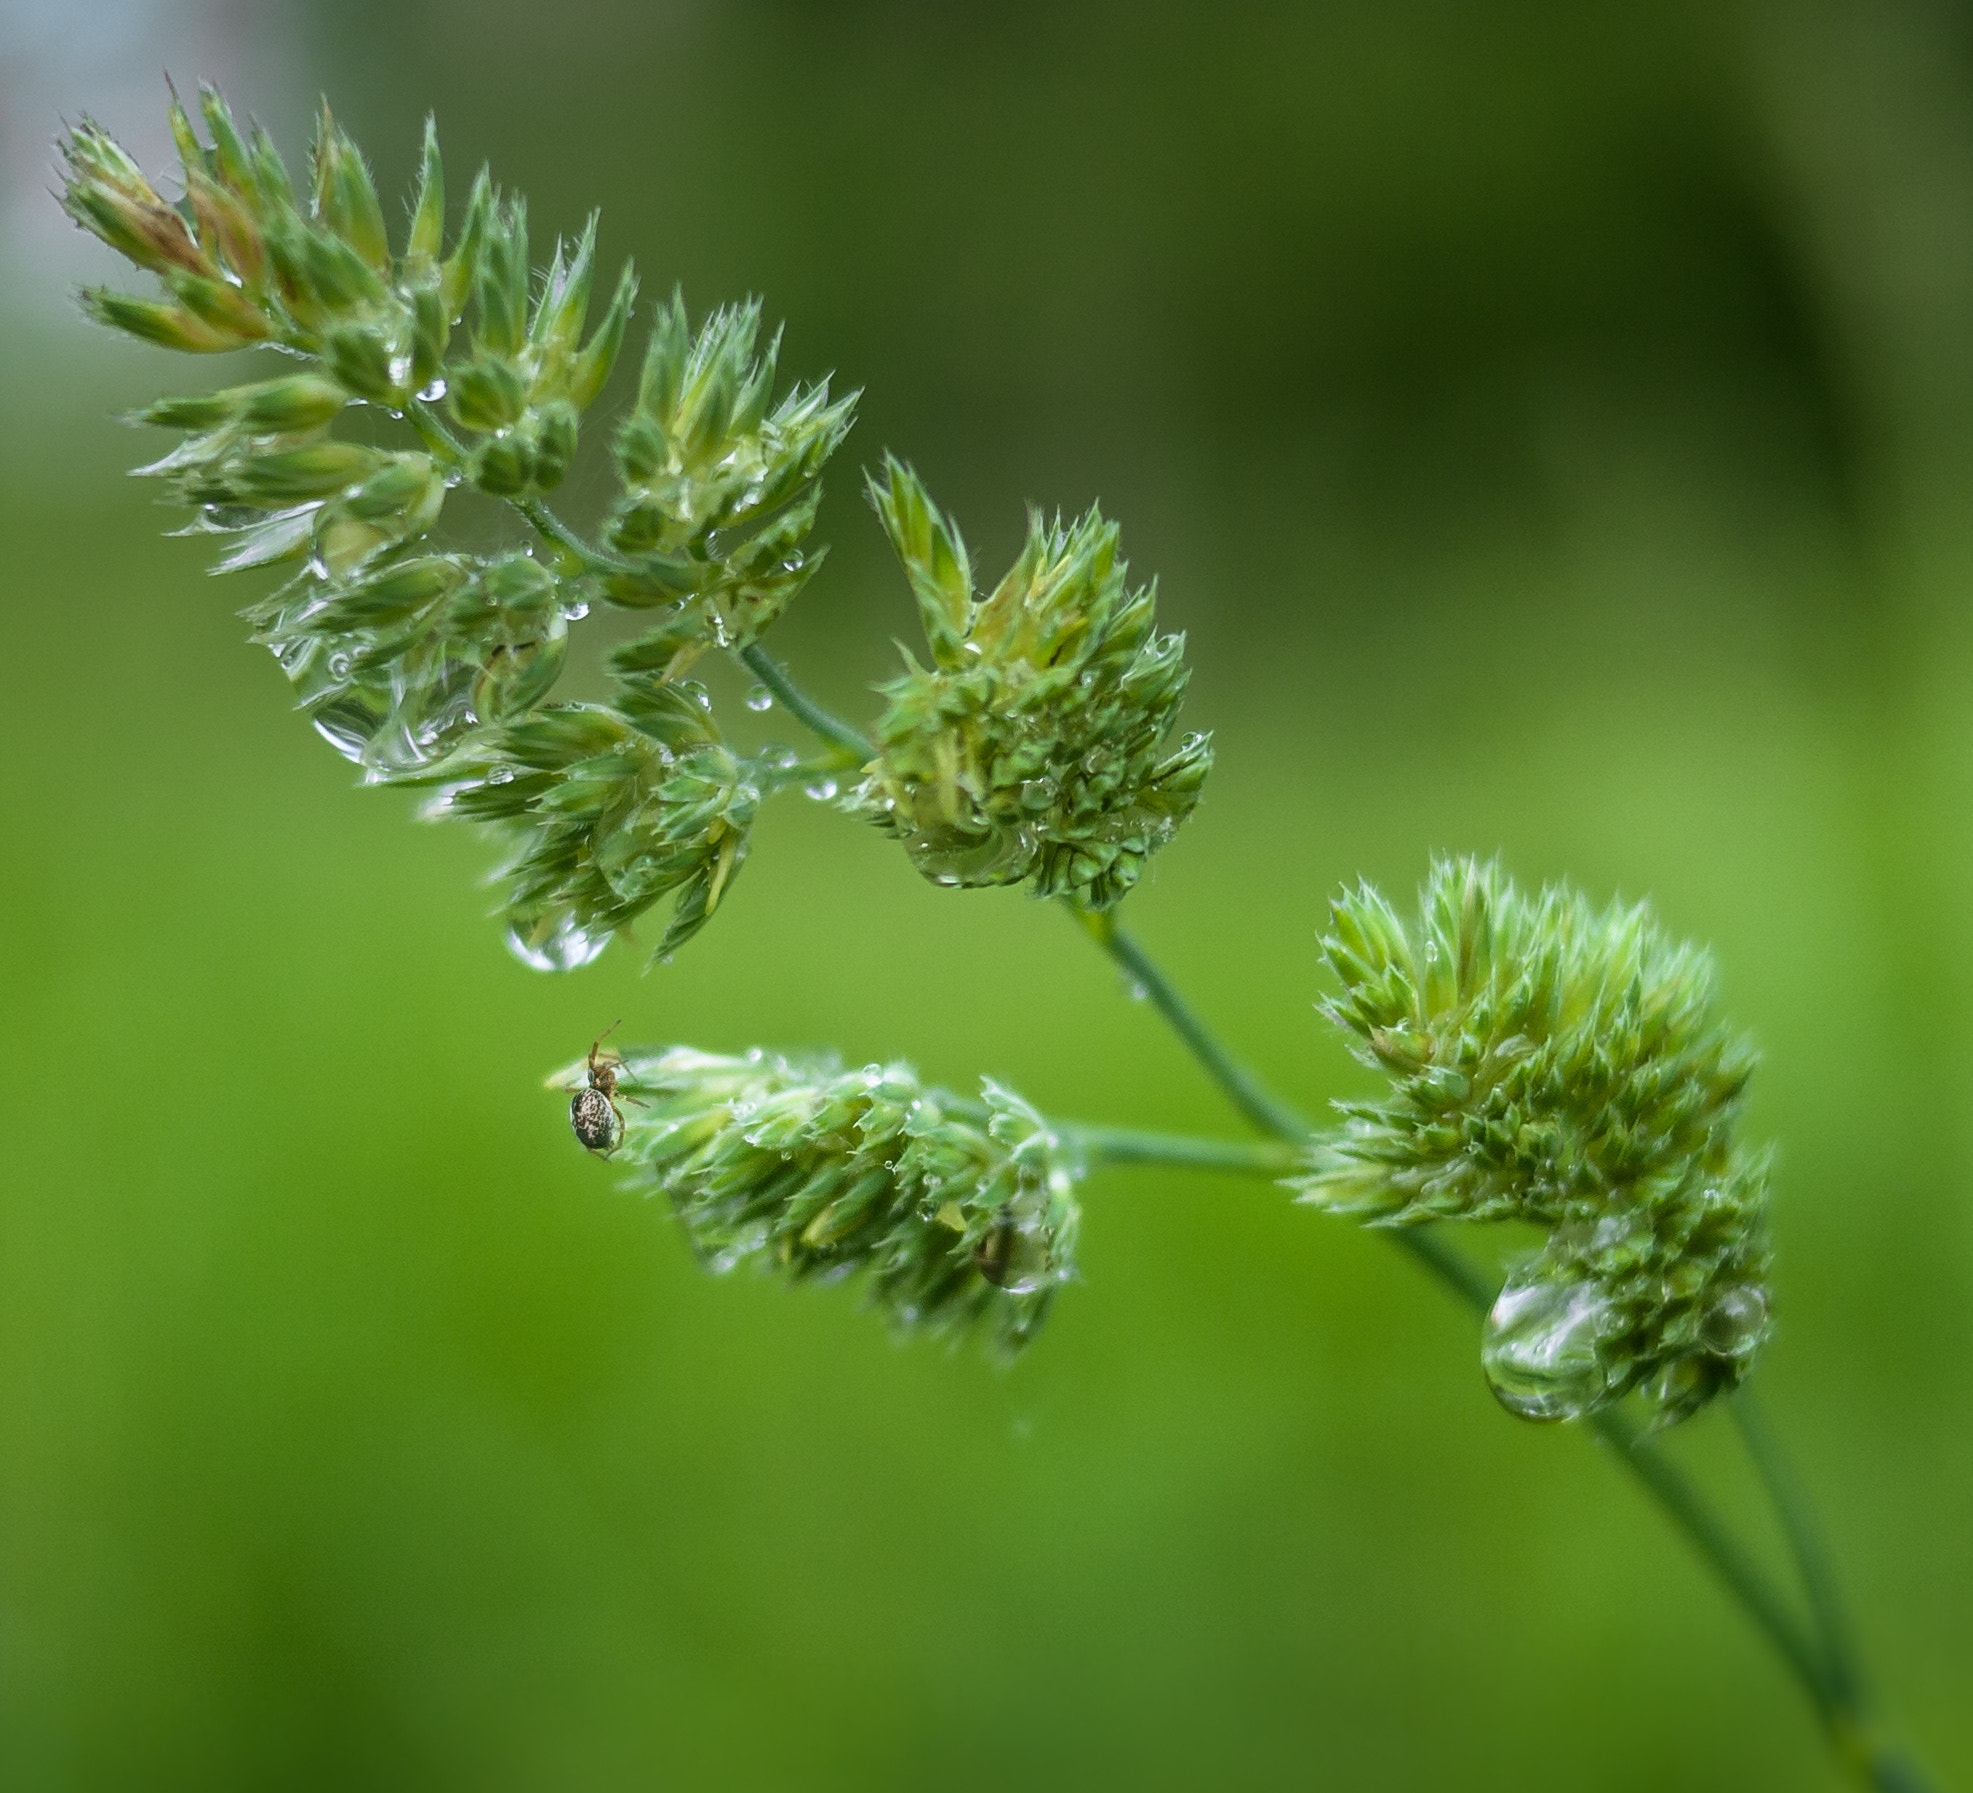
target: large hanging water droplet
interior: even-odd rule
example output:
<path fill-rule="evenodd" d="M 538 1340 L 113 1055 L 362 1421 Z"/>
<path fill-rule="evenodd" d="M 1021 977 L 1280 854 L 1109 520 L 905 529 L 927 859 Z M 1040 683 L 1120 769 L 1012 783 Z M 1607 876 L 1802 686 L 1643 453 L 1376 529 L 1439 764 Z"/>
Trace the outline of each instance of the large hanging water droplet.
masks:
<path fill-rule="evenodd" d="M 765 685 L 757 683 L 750 687 L 744 699 L 745 707 L 750 711 L 756 713 L 765 713 L 773 707 L 774 697 Z"/>
<path fill-rule="evenodd" d="M 539 971 L 569 971 L 588 964 L 598 957 L 608 943 L 608 931 L 593 936 L 576 924 L 571 916 L 562 915 L 550 927 L 538 922 L 525 930 L 518 925 L 509 927 L 507 938 L 508 947 L 522 962 Z"/>
<path fill-rule="evenodd" d="M 1599 1347 L 1614 1327 L 1616 1316 L 1604 1292 L 1593 1282 L 1560 1283 L 1541 1278 L 1513 1279 L 1504 1287 L 1486 1321 L 1481 1348 L 1482 1366 L 1496 1398 L 1512 1413 L 1537 1421 L 1575 1418 L 1590 1410 L 1608 1391 L 1608 1377 Z"/>
<path fill-rule="evenodd" d="M 1032 1218 L 1017 1221 L 1013 1216 L 1003 1213 L 974 1249 L 974 1260 L 983 1278 L 1006 1294 L 1019 1295 L 1034 1293 L 1057 1279 L 1045 1227 Z"/>
<path fill-rule="evenodd" d="M 1750 1357 L 1763 1341 L 1768 1330 L 1769 1312 L 1766 1295 L 1760 1288 L 1750 1285 L 1730 1285 L 1716 1293 L 1707 1309 L 1701 1327 L 1701 1336 L 1707 1348 L 1717 1355 L 1738 1360 Z"/>
<path fill-rule="evenodd" d="M 1038 843 L 1037 832 L 1024 824 L 1011 827 L 990 826 L 984 833 L 969 833 L 943 826 L 906 832 L 901 837 L 904 848 L 921 874 L 936 883 L 953 886 L 977 887 L 1018 881 L 1032 870 Z"/>
<path fill-rule="evenodd" d="M 828 801 L 834 799 L 838 792 L 838 783 L 834 778 L 824 777 L 810 782 L 804 786 L 804 794 L 811 799 L 817 801 Z"/>

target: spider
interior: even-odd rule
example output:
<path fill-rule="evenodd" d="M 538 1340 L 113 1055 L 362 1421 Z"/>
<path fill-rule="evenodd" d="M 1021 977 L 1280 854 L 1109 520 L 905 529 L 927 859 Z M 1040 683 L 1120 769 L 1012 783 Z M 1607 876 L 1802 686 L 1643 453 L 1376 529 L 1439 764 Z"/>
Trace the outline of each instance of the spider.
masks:
<path fill-rule="evenodd" d="M 600 1050 L 604 1039 L 621 1023 L 615 1023 L 594 1041 L 588 1055 L 586 1083 L 573 1094 L 570 1105 L 570 1124 L 577 1139 L 587 1150 L 608 1157 L 622 1140 L 624 1122 L 617 1098 L 617 1074 L 621 1061 L 615 1054 L 603 1055 Z"/>

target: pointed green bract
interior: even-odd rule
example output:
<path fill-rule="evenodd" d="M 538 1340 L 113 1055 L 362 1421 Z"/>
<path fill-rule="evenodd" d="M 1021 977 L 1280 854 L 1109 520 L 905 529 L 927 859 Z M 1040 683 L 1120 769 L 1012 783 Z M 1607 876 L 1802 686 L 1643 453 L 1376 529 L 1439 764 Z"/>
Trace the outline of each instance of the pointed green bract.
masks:
<path fill-rule="evenodd" d="M 1194 734 L 1170 745 L 1186 683 L 1182 637 L 1154 634 L 1154 591 L 1129 588 L 1117 528 L 1094 510 L 1069 528 L 1031 514 L 1028 540 L 1016 564 L 989 597 L 974 599 L 964 545 L 910 470 L 892 459 L 870 494 L 919 601 L 933 661 L 882 687 L 890 705 L 876 727 L 879 752 L 849 801 L 901 841 L 920 871 L 935 882 L 969 887 L 1030 881 L 1035 892 L 1099 911 L 1117 903 L 1193 809 L 1212 759 L 1209 737 Z"/>
<path fill-rule="evenodd" d="M 1324 952 L 1342 987 L 1322 1012 L 1357 1038 L 1357 1057 L 1391 1080 L 1383 1100 L 1343 1104 L 1344 1122 L 1320 1141 L 1298 1186 L 1311 1203 L 1385 1225 L 1447 1220 L 1530 1222 L 1548 1234 L 1542 1251 L 1513 1271 L 1487 1324 L 1482 1363 L 1502 1403 L 1530 1418 L 1575 1418 L 1640 1389 L 1665 1423 L 1685 1416 L 1740 1380 L 1767 1332 L 1767 1159 L 1736 1140 L 1736 1123 L 1754 1052 L 1714 1014 L 1711 964 L 1704 954 L 1668 939 L 1642 905 L 1596 910 L 1565 886 L 1526 896 L 1492 862 L 1437 861 L 1409 926 L 1367 885 L 1336 900 Z"/>
<path fill-rule="evenodd" d="M 435 117 L 427 115 L 421 152 L 419 185 L 412 206 L 412 218 L 407 238 L 405 258 L 408 265 L 435 269 L 442 251 L 445 204 L 443 169 Z"/>
<path fill-rule="evenodd" d="M 1074 1275 L 1079 1165 L 1031 1107 L 990 1081 L 972 1102 L 927 1086 L 903 1063 L 845 1071 L 828 1060 L 787 1060 L 758 1052 L 728 1057 L 677 1047 L 627 1051 L 613 1072 L 624 1124 L 614 1156 L 631 1167 L 631 1185 L 666 1196 L 703 1263 L 720 1272 L 751 1264 L 801 1282 L 859 1278 L 871 1304 L 902 1329 L 948 1335 L 979 1332 L 1005 1352 L 1025 1346 L 1045 1318 L 1057 1289 Z M 552 1080 L 566 1090 L 587 1087 L 586 1060 Z"/>

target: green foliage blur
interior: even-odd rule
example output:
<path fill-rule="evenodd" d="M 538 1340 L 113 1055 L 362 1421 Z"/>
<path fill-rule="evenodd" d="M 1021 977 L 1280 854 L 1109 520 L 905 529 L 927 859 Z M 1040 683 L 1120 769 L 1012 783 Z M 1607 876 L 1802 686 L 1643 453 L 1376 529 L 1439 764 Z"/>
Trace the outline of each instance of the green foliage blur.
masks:
<path fill-rule="evenodd" d="M 668 1217 L 575 1147 L 545 1076 L 621 1016 L 627 1040 L 904 1056 L 948 1084 L 993 1074 L 1054 1113 L 1233 1134 L 1238 1124 L 1061 915 L 1016 893 L 934 890 L 888 841 L 796 796 L 772 806 L 718 921 L 665 969 L 621 948 L 567 978 L 530 973 L 502 951 L 473 839 L 411 824 L 408 796 L 358 792 L 234 616 L 253 582 L 218 581 L 124 469 L 155 450 L 108 415 L 186 387 L 186 369 L 46 310 L 0 323 L 0 622 L 0 1782 L 12 1789 L 791 1789 L 1797 1789 L 1835 1786 L 1793 1687 L 1664 1526 L 1582 1435 L 1512 1421 L 1481 1383 L 1476 1326 L 1380 1241 L 1251 1183 L 1116 1170 L 1088 1186 L 1078 1285 L 1016 1368 L 893 1341 L 849 1292 L 700 1274 Z M 1670 929 L 1714 943 L 1727 1009 L 1762 1045 L 1749 1128 L 1777 1140 L 1777 1339 L 1756 1377 L 1816 1492 L 1888 1692 L 1946 1783 L 1973 1773 L 1973 431 L 1973 29 L 1920 0 L 1608 9 L 1543 0 L 1226 8 L 323 1 L 225 14 L 280 78 L 231 94 L 297 150 L 318 87 L 397 190 L 432 107 L 460 188 L 481 155 L 530 199 L 541 240 L 603 206 L 603 247 L 703 310 L 753 290 L 788 324 L 782 367 L 867 391 L 822 513 L 833 559 L 772 636 L 814 690 L 866 721 L 913 612 L 852 471 L 889 447 L 914 461 L 991 566 L 1012 558 L 1028 500 L 1072 514 L 1099 497 L 1197 666 L 1183 725 L 1216 731 L 1215 777 L 1123 913 L 1235 1042 L 1305 1105 L 1366 1085 L 1313 1012 L 1326 895 L 1365 874 L 1405 901 L 1434 850 L 1501 852 L 1516 877 L 1653 897 Z M 1722 1414 L 1674 1444 L 1754 1524 Z M 563 509 L 593 517 L 607 479 L 579 466 Z M 98 95 L 31 91 L 48 129 Z"/>

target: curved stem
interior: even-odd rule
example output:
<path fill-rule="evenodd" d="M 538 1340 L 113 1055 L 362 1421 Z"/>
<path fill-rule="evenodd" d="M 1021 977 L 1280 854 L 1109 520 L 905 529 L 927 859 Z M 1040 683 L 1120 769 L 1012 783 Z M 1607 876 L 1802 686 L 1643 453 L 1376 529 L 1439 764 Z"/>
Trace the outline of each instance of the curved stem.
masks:
<path fill-rule="evenodd" d="M 1589 1425 L 1674 1521 L 1784 1659 L 1826 1723 L 1831 1690 L 1822 1652 L 1760 1567 L 1731 1534 L 1682 1471 L 1644 1438 L 1636 1424 L 1608 1407 L 1590 1416 Z M 1382 1229 L 1451 1291 L 1482 1315 L 1492 1308 L 1495 1293 L 1483 1274 L 1445 1241 L 1422 1227 Z"/>
<path fill-rule="evenodd" d="M 546 541 L 578 560 L 586 570 L 594 572 L 619 572 L 627 569 L 627 562 L 588 541 L 560 519 L 546 503 L 538 498 L 512 497 L 506 501 L 527 520 Z M 471 458 L 469 450 L 454 434 L 433 406 L 422 400 L 414 400 L 405 414 L 425 445 L 449 469 L 464 472 Z"/>
<path fill-rule="evenodd" d="M 758 642 L 738 651 L 738 657 L 783 706 L 817 736 L 853 755 L 859 765 L 877 756 L 873 744 L 862 733 L 813 702 L 797 687 L 782 668 Z"/>
<path fill-rule="evenodd" d="M 1870 1730 L 1835 1664 L 1848 1646 L 1821 1635 L 1826 1619 L 1820 1597 L 1810 1588 L 1816 1631 L 1806 1628 L 1763 1568 L 1741 1545 L 1687 1475 L 1622 1415 L 1606 1408 L 1589 1423 L 1688 1541 L 1775 1649 L 1809 1700 L 1838 1759 L 1861 1784 L 1882 1793 L 1927 1793 L 1928 1783 L 1913 1765 L 1869 1740 Z M 1291 1148 L 1307 1144 L 1313 1124 L 1271 1090 L 1220 1042 L 1139 943 L 1111 915 L 1077 911 L 1082 928 L 1142 990 L 1208 1075 L 1251 1125 Z M 1380 1228 L 1478 1312 L 1490 1310 L 1495 1293 L 1487 1279 L 1446 1242 L 1423 1228 Z M 854 751 L 871 752 L 865 738 L 808 700 L 757 643 L 740 655 L 787 708 L 822 738 Z M 1786 1530 L 1791 1509 L 1769 1485 Z"/>
<path fill-rule="evenodd" d="M 561 520 L 547 504 L 539 499 L 517 498 L 508 500 L 547 541 L 571 554 L 593 572 L 618 572 L 626 570 L 628 563 L 587 541 Z"/>
<path fill-rule="evenodd" d="M 782 765 L 754 761 L 749 775 L 762 793 L 775 793 L 793 786 L 810 783 L 839 773 L 845 769 L 845 758 L 840 751 Z"/>
<path fill-rule="evenodd" d="M 1051 1120 L 1051 1124 L 1069 1144 L 1083 1149 L 1094 1162 L 1105 1165 L 1151 1165 L 1200 1170 L 1214 1170 L 1275 1180 L 1294 1170 L 1297 1156 L 1287 1145 L 1268 1142 L 1236 1141 Z"/>
<path fill-rule="evenodd" d="M 1862 1683 L 1850 1620 L 1819 1530 L 1800 1483 L 1768 1427 L 1765 1415 L 1751 1389 L 1742 1388 L 1728 1405 L 1750 1459 L 1778 1517 L 1823 1637 L 1831 1686 L 1852 1704 L 1860 1701 Z"/>
<path fill-rule="evenodd" d="M 1314 1131 L 1312 1123 L 1271 1091 L 1220 1044 L 1141 945 L 1116 920 L 1113 912 L 1073 911 L 1085 930 L 1145 995 L 1239 1111 L 1256 1128 L 1285 1140 L 1302 1141 Z"/>
<path fill-rule="evenodd" d="M 1890 1793 L 1917 1793 L 1927 1785 L 1918 1769 L 1884 1739 L 1872 1692 L 1861 1667 L 1860 1652 L 1836 1571 L 1806 1490 L 1769 1426 L 1763 1405 L 1750 1389 L 1743 1387 L 1728 1405 L 1748 1455 L 1780 1523 L 1822 1640 L 1825 1671 L 1834 1704 L 1829 1726 L 1838 1749 L 1853 1756 L 1872 1786 Z"/>

